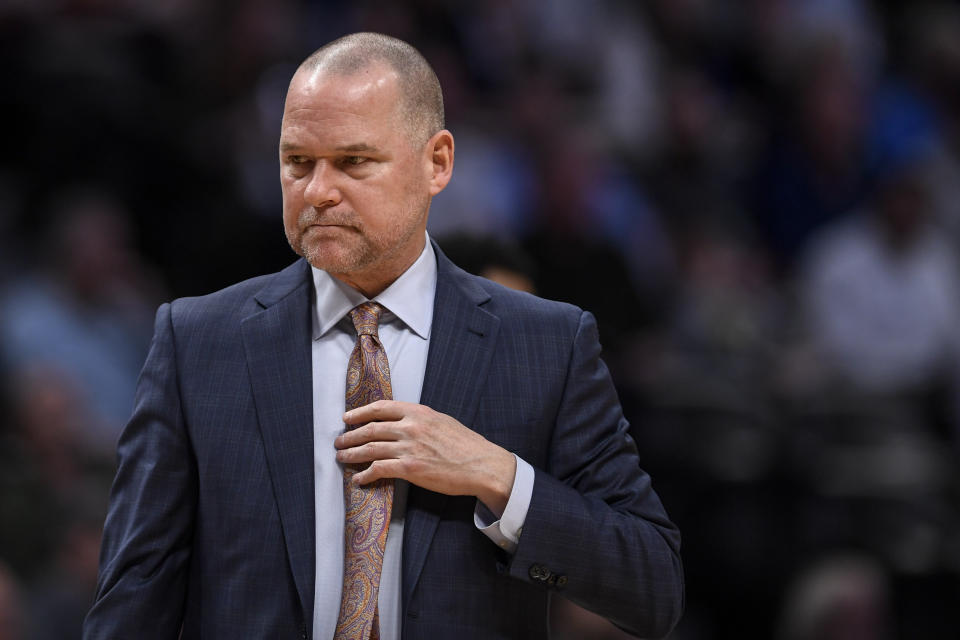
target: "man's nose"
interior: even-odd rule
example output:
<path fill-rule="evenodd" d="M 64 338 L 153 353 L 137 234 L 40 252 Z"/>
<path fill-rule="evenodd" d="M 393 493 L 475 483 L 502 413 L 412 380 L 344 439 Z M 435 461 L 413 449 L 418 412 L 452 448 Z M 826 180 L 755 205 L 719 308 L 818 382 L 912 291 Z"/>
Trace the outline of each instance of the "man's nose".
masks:
<path fill-rule="evenodd" d="M 304 198 L 307 204 L 317 208 L 333 206 L 339 203 L 342 198 L 339 186 L 339 177 L 336 168 L 324 160 L 319 160 L 313 166 L 309 181 L 304 192 Z"/>

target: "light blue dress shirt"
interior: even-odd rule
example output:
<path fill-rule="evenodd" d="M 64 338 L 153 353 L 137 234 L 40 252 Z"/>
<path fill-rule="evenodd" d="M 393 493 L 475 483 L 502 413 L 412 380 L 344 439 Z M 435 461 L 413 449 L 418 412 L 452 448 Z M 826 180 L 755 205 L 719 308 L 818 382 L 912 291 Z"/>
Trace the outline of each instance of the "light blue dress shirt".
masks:
<path fill-rule="evenodd" d="M 315 267 L 313 273 L 316 301 L 314 308 L 312 352 L 316 537 L 316 567 L 313 636 L 321 640 L 333 639 L 341 598 L 344 546 L 344 515 L 342 465 L 336 461 L 334 439 L 344 431 L 345 379 L 348 361 L 356 340 L 356 333 L 347 314 L 354 307 L 367 301 L 365 295 Z M 414 264 L 383 292 L 374 298 L 387 310 L 380 319 L 379 336 L 387 354 L 394 400 L 419 403 L 426 366 L 437 279 L 436 257 L 428 237 L 424 249 Z M 382 640 L 400 640 L 402 603 L 401 551 L 408 484 L 403 481 L 396 481 L 391 523 L 388 531 L 378 602 Z M 511 552 L 516 548 L 532 495 L 534 473 L 529 464 L 517 457 L 517 469 L 511 494 L 503 515 L 498 521 L 478 500 L 474 516 L 476 526 L 495 543 Z"/>

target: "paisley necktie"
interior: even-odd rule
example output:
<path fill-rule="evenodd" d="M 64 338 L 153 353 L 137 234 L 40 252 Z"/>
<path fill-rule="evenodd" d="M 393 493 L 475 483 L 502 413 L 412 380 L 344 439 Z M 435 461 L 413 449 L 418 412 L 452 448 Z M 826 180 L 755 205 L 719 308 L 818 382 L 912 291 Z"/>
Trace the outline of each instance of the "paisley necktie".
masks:
<path fill-rule="evenodd" d="M 385 545 L 391 514 L 394 484 L 392 479 L 383 479 L 361 487 L 350 483 L 351 476 L 369 465 L 344 465 L 345 536 L 344 580 L 335 640 L 379 640 L 378 593 Z M 378 337 L 378 321 L 384 309 L 378 303 L 368 302 L 355 307 L 349 314 L 358 334 L 356 344 L 349 360 L 346 383 L 346 409 L 351 410 L 381 399 L 393 399 L 387 355 Z"/>

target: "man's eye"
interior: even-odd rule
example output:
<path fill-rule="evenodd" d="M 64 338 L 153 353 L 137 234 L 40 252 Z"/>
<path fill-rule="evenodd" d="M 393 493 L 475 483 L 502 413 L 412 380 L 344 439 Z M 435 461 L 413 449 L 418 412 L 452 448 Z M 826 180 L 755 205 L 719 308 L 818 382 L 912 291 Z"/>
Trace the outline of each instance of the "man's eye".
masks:
<path fill-rule="evenodd" d="M 309 161 L 306 156 L 299 155 L 289 156 L 289 163 L 297 165 L 304 164 Z"/>
<path fill-rule="evenodd" d="M 366 161 L 366 158 L 362 156 L 348 156 L 343 159 L 345 164 L 354 166 L 362 164 Z"/>

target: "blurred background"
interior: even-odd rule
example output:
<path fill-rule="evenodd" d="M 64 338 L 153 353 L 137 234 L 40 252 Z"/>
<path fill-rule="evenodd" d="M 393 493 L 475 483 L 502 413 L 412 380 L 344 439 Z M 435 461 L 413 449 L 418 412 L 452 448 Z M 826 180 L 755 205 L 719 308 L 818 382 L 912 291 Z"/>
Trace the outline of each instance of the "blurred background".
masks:
<path fill-rule="evenodd" d="M 292 262 L 282 229 L 276 145 L 285 86 L 299 61 L 321 44 L 348 32 L 373 29 L 406 39 L 422 51 L 440 76 L 457 151 L 455 180 L 434 202 L 429 228 L 449 254 L 469 270 L 587 308 L 598 316 L 604 348 L 647 471 L 684 536 L 688 610 L 672 639 L 956 639 L 960 622 L 960 496 L 957 473 L 960 399 L 960 3 L 851 0 L 490 0 L 468 4 L 451 0 L 1 0 L 0 10 L 0 381 L 0 639 L 75 638 L 95 585 L 99 539 L 114 465 L 114 444 L 127 416 L 160 301 L 203 293 Z M 610 625 L 560 601 L 553 614 L 554 635 L 560 639 L 625 637 Z"/>

